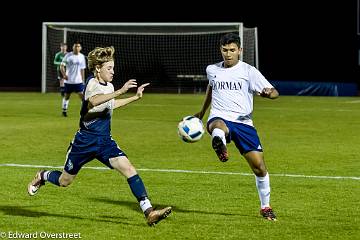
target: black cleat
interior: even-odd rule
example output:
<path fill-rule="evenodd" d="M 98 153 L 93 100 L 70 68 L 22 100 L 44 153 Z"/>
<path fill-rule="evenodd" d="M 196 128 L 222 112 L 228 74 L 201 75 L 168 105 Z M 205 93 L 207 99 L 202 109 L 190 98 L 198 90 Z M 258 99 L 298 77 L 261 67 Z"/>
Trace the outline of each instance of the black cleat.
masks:
<path fill-rule="evenodd" d="M 67 117 L 68 116 L 66 111 L 63 111 L 62 114 L 62 116 Z"/>
<path fill-rule="evenodd" d="M 267 207 L 260 210 L 260 212 L 261 216 L 265 219 L 271 221 L 276 221 L 276 219 L 277 221 L 276 216 L 271 207 Z"/>
<path fill-rule="evenodd" d="M 228 161 L 229 158 L 226 146 L 223 142 L 221 138 L 219 136 L 215 136 L 212 140 L 212 146 L 216 153 L 218 157 L 221 162 L 225 162 Z"/>

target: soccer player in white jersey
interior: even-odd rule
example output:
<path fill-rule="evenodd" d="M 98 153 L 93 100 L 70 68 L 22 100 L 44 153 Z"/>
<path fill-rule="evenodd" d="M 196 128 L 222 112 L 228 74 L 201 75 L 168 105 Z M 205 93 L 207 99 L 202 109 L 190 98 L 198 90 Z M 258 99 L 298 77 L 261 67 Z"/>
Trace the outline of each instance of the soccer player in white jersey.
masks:
<path fill-rule="evenodd" d="M 278 92 L 255 67 L 239 60 L 242 49 L 241 46 L 240 37 L 236 34 L 230 33 L 223 36 L 220 40 L 220 50 L 224 61 L 207 66 L 206 71 L 209 82 L 207 89 L 205 99 L 201 111 L 194 115 L 202 119 L 211 103 L 211 108 L 207 123 L 207 129 L 212 138 L 212 146 L 221 162 L 226 162 L 229 157 L 226 144 L 233 141 L 240 152 L 247 161 L 255 175 L 256 184 L 261 204 L 260 213 L 266 220 L 276 220 L 276 217 L 270 205 L 270 188 L 269 175 L 264 160 L 262 146 L 252 120 L 253 104 L 253 95 L 259 95 L 266 98 L 274 99 L 280 96 Z"/>
<path fill-rule="evenodd" d="M 104 48 L 96 48 L 88 54 L 88 68 L 93 74 L 86 83 L 82 108 L 80 112 L 80 127 L 70 145 L 67 153 L 63 171 L 51 170 L 42 170 L 38 171 L 34 178 L 28 185 L 28 193 L 32 196 L 36 194 L 41 186 L 47 181 L 58 186 L 65 187 L 72 183 L 82 166 L 95 158 L 110 168 L 115 169 L 128 179 L 127 181 L 132 192 L 138 201 L 147 221 L 148 225 L 152 226 L 168 216 L 171 212 L 172 208 L 168 207 L 154 211 L 142 180 L 134 167 L 130 162 L 125 152 L 121 150 L 115 141 L 111 138 L 111 118 L 114 109 L 121 107 L 142 98 L 144 89 L 149 83 L 143 84 L 137 88 L 137 92 L 134 96 L 126 98 L 116 98 L 126 92 L 131 88 L 136 88 L 137 84 L 136 80 L 132 79 L 126 82 L 123 87 L 115 91 L 112 83 L 114 72 L 114 47 L 106 47 Z"/>
<path fill-rule="evenodd" d="M 61 63 L 60 68 L 61 72 L 64 77 L 64 96 L 62 100 L 62 115 L 67 118 L 67 112 L 69 104 L 70 97 L 72 92 L 77 93 L 81 100 L 83 97 L 84 83 L 85 77 L 86 61 L 85 56 L 81 53 L 82 45 L 78 42 L 73 43 L 73 51 L 65 55 Z"/>

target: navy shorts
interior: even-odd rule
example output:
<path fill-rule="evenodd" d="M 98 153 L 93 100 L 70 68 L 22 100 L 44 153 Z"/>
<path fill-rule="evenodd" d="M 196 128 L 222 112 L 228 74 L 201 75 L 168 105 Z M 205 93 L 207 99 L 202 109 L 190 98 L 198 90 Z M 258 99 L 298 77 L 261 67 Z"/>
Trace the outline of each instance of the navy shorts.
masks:
<path fill-rule="evenodd" d="M 64 86 L 65 86 L 64 91 L 65 93 L 69 93 L 76 92 L 74 93 L 83 92 L 84 88 L 84 84 L 83 83 L 75 84 L 69 84 L 65 83 Z"/>
<path fill-rule="evenodd" d="M 228 121 L 218 117 L 217 117 L 210 119 L 207 123 L 207 128 L 209 131 L 209 124 L 215 120 L 221 120 L 225 123 L 229 130 L 229 133 L 227 137 L 226 135 L 226 139 L 228 143 L 232 141 L 233 141 L 240 152 L 242 154 L 244 154 L 251 151 L 255 151 L 262 152 L 262 147 L 257 132 L 255 128 L 246 124 Z"/>
<path fill-rule="evenodd" d="M 83 165 L 89 162 L 94 159 L 97 159 L 105 165 L 112 169 L 112 167 L 108 159 L 120 156 L 127 156 L 119 147 L 113 139 L 109 136 L 101 136 L 82 132 L 78 131 L 75 136 L 74 140 L 70 144 L 66 157 L 66 161 L 65 163 L 64 170 L 68 173 L 72 175 L 76 175 L 80 170 Z"/>

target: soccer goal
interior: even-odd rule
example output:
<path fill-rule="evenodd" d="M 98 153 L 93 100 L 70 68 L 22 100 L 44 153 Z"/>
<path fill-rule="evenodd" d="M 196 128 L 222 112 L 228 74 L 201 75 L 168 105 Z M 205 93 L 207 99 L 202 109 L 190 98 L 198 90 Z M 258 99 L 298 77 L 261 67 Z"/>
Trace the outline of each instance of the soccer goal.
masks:
<path fill-rule="evenodd" d="M 71 22 L 43 22 L 42 49 L 42 92 L 52 92 L 58 90 L 58 83 L 56 79 L 56 69 L 53 63 L 54 56 L 59 49 L 59 43 L 64 42 L 68 43 L 68 50 L 72 51 L 72 46 L 75 41 L 80 41 L 82 45 L 82 53 L 86 56 L 94 47 L 115 46 L 115 75 L 113 83 L 115 88 L 119 87 L 130 78 L 135 78 L 140 83 L 151 82 L 151 91 L 162 92 L 202 92 L 206 87 L 207 83 L 205 70 L 206 66 L 222 60 L 221 54 L 219 50 L 219 39 L 223 34 L 232 32 L 239 34 L 242 42 L 243 52 L 241 56 L 242 60 L 258 68 L 258 44 L 257 28 L 245 28 L 242 22 L 228 23 L 97 23 Z"/>

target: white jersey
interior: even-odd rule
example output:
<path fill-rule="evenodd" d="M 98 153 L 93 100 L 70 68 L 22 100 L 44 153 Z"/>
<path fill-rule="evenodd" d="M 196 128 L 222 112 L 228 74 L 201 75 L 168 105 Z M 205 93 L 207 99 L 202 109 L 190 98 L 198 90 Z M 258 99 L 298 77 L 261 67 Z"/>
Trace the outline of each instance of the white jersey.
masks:
<path fill-rule="evenodd" d="M 71 53 L 66 54 L 63 59 L 61 64 L 65 66 L 66 68 L 66 75 L 68 76 L 68 80 L 64 80 L 64 83 L 71 84 L 76 84 L 83 83 L 82 75 L 81 74 L 81 70 L 86 68 L 86 61 L 85 57 L 82 53 L 74 54 L 73 52 L 69 52 Z"/>
<path fill-rule="evenodd" d="M 90 97 L 100 94 L 107 94 L 112 93 L 114 92 L 114 88 L 112 83 L 108 82 L 105 83 L 107 84 L 100 83 L 97 79 L 93 78 L 88 81 L 88 82 L 85 89 L 85 95 L 84 97 L 85 101 L 88 101 Z M 113 99 L 112 99 L 108 101 L 92 108 L 87 112 L 101 112 L 105 110 L 106 109 L 108 109 L 110 113 L 112 113 L 115 100 Z"/>
<path fill-rule="evenodd" d="M 235 66 L 228 68 L 223 68 L 223 62 L 210 65 L 206 68 L 207 77 L 209 81 L 209 84 L 212 88 L 212 98 L 210 114 L 208 120 L 209 120 L 215 117 L 220 117 L 226 120 L 234 122 L 242 123 L 253 126 L 253 122 L 251 116 L 253 109 L 253 95 L 260 92 L 265 88 L 274 88 L 256 68 L 244 62 L 239 61 Z"/>

